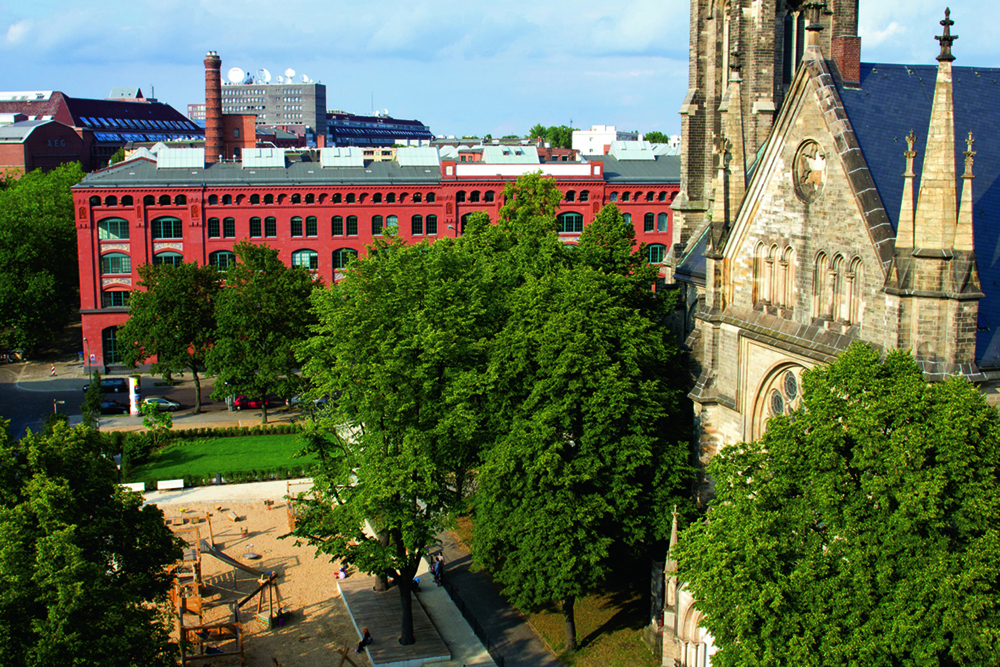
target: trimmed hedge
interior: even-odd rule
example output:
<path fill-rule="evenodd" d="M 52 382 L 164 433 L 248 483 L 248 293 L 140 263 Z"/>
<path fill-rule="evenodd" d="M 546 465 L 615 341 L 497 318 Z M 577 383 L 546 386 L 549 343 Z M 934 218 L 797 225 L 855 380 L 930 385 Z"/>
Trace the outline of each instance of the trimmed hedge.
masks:
<path fill-rule="evenodd" d="M 168 434 L 170 439 L 176 439 L 210 437 L 232 437 L 299 433 L 303 430 L 302 426 L 296 423 L 279 423 L 271 425 L 256 425 L 251 427 L 243 426 L 238 426 L 215 428 L 172 429 Z"/>

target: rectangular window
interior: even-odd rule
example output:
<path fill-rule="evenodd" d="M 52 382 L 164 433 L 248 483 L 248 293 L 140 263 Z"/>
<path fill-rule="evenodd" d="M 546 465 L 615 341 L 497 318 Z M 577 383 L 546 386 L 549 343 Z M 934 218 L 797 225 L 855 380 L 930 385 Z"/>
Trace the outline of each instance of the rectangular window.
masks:
<path fill-rule="evenodd" d="M 265 237 L 272 238 L 277 236 L 277 229 L 276 218 L 272 217 L 266 217 L 265 220 Z"/>
<path fill-rule="evenodd" d="M 225 218 L 223 221 L 223 238 L 235 238 L 236 234 L 235 225 L 235 220 L 232 218 Z"/>
<path fill-rule="evenodd" d="M 318 223 L 316 217 L 311 216 L 306 218 L 306 235 L 314 237 L 318 235 Z"/>
<path fill-rule="evenodd" d="M 426 235 L 437 235 L 437 219 L 436 215 L 428 215 L 426 219 Z"/>
<path fill-rule="evenodd" d="M 261 220 L 259 217 L 254 217 L 250 219 L 250 232 L 249 234 L 251 238 L 260 238 L 262 233 Z"/>
<path fill-rule="evenodd" d="M 423 221 L 422 216 L 418 215 L 414 215 L 411 219 L 411 235 L 423 235 Z"/>
<path fill-rule="evenodd" d="M 655 227 L 655 217 L 653 213 L 649 212 L 644 215 L 644 232 L 653 232 Z"/>
<path fill-rule="evenodd" d="M 375 236 L 381 235 L 383 232 L 383 217 L 377 215 L 373 216 L 371 225 L 372 235 Z"/>
<path fill-rule="evenodd" d="M 220 223 L 218 218 L 210 218 L 208 221 L 208 238 L 220 238 Z"/>
<path fill-rule="evenodd" d="M 129 291 L 113 291 L 109 292 L 102 292 L 102 308 L 121 307 L 127 307 L 128 305 L 130 293 Z"/>
<path fill-rule="evenodd" d="M 302 217 L 293 217 L 291 220 L 291 237 L 301 237 L 303 229 L 302 228 Z"/>
<path fill-rule="evenodd" d="M 129 227 L 127 221 L 120 219 L 109 219 L 99 222 L 99 240 L 125 240 L 129 239 Z"/>
<path fill-rule="evenodd" d="M 344 229 L 343 220 L 342 216 L 333 216 L 331 222 L 332 236 L 344 236 Z"/>
<path fill-rule="evenodd" d="M 152 239 L 179 239 L 183 238 L 183 228 L 180 220 L 173 218 L 163 218 L 152 221 Z"/>
<path fill-rule="evenodd" d="M 114 275 L 131 274 L 130 257 L 122 254 L 112 254 L 101 257 L 101 274 Z"/>
<path fill-rule="evenodd" d="M 357 217 L 352 215 L 353 216 L 348 216 L 346 221 L 347 227 L 347 236 L 358 236 L 358 221 Z"/>

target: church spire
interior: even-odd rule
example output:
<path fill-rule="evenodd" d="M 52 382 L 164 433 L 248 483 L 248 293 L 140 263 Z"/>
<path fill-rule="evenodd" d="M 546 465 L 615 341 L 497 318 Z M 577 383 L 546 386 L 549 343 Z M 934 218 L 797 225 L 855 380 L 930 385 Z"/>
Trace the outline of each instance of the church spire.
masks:
<path fill-rule="evenodd" d="M 897 227 L 896 247 L 903 248 L 914 248 L 914 204 L 913 181 L 915 175 L 913 171 L 914 159 L 917 153 L 914 149 L 916 138 L 912 130 L 906 138 L 909 149 L 903 152 L 906 159 L 906 170 L 904 174 L 904 185 L 899 217 Z"/>
<path fill-rule="evenodd" d="M 974 177 L 972 173 L 973 159 L 976 154 L 972 149 L 975 141 L 970 130 L 966 139 L 967 149 L 964 153 L 965 159 L 965 171 L 962 177 L 963 181 L 961 200 L 958 215 L 956 232 L 953 246 L 955 250 L 970 251 L 974 250 L 973 235 L 973 212 L 972 181 Z"/>
<path fill-rule="evenodd" d="M 940 23 L 944 26 L 944 35 L 937 37 L 941 44 L 941 53 L 937 58 L 939 62 L 917 207 L 914 226 L 915 247 L 926 249 L 949 249 L 955 238 L 957 206 L 954 121 L 954 112 L 952 92 L 952 63 L 951 44 L 958 37 L 950 34 L 950 26 L 954 23 L 948 18 L 950 11 L 946 11 L 946 19 Z"/>

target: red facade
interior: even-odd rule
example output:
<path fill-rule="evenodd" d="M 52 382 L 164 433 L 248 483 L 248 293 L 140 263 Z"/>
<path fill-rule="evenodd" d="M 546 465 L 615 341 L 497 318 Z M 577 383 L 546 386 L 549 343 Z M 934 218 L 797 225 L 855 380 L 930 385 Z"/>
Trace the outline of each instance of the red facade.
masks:
<path fill-rule="evenodd" d="M 443 163 L 441 181 L 424 185 L 401 185 L 373 183 L 319 186 L 273 186 L 95 187 L 78 187 L 73 191 L 77 217 L 83 333 L 97 364 L 106 365 L 117 362 L 109 343 L 114 329 L 128 318 L 123 295 L 135 287 L 138 266 L 160 256 L 207 264 L 224 257 L 214 253 L 231 251 L 236 242 L 247 239 L 277 248 L 286 263 L 296 260 L 315 269 L 326 283 L 338 277 L 336 265 L 346 249 L 363 255 L 381 218 L 383 229 L 395 215 L 399 237 L 415 242 L 460 234 L 464 216 L 482 210 L 495 220 L 503 203 L 503 189 L 511 179 L 456 179 L 445 175 L 448 163 Z M 653 254 L 669 252 L 672 224 L 671 203 L 678 190 L 678 184 L 610 184 L 598 176 L 594 178 L 557 179 L 565 198 L 559 214 L 580 214 L 583 227 L 611 200 L 633 219 L 638 241 L 653 247 Z M 580 218 L 569 217 L 566 225 L 574 231 L 560 233 L 565 243 L 575 243 Z"/>

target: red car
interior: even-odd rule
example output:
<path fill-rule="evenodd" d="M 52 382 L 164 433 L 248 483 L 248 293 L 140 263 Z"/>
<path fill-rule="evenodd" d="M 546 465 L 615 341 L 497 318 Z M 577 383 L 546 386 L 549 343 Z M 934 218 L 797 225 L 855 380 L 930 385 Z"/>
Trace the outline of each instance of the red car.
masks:
<path fill-rule="evenodd" d="M 263 407 L 270 407 L 270 403 L 266 398 L 262 401 L 258 399 L 250 398 L 244 395 L 239 395 L 234 399 L 233 404 L 234 409 L 238 410 L 247 409 L 259 409 Z"/>

